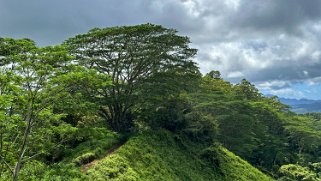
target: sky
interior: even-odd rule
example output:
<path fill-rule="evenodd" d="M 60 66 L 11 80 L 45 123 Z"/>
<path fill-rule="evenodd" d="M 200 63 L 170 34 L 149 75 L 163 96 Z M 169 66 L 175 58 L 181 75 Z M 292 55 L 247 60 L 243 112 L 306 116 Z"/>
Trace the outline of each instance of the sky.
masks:
<path fill-rule="evenodd" d="M 160 24 L 168 28 L 173 28 L 179 31 L 179 34 L 189 36 L 192 42 L 191 46 L 198 49 L 198 53 L 195 58 L 203 74 L 213 70 L 219 70 L 223 78 L 237 84 L 243 77 L 252 82 L 265 94 L 271 94 L 287 98 L 296 98 L 321 99 L 321 0 L 315 0 L 189 0 L 53 0 L 0 0 L 0 37 L 25 38 L 30 38 L 36 41 L 39 46 L 60 44 L 65 40 L 78 34 L 82 34 L 95 27 L 102 28 L 107 27 L 148 23 Z"/>

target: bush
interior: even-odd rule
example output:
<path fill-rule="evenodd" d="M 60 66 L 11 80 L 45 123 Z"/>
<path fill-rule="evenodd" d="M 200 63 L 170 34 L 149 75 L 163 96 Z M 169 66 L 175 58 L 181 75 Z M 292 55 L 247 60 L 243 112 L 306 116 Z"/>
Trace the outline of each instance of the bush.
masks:
<path fill-rule="evenodd" d="M 287 164 L 289 165 L 284 165 L 280 167 L 279 171 L 280 177 L 279 181 L 289 181 L 293 180 L 304 181 L 316 181 L 321 179 L 317 177 L 316 173 L 315 173 L 308 168 L 307 167 L 303 167 L 299 165 L 293 164 Z"/>
<path fill-rule="evenodd" d="M 95 153 L 89 152 L 87 153 L 86 153 L 74 159 L 73 162 L 74 163 L 79 166 L 85 164 L 92 162 L 95 158 L 96 160 L 96 155 L 94 154 Z"/>
<path fill-rule="evenodd" d="M 209 165 L 213 165 L 215 169 L 218 169 L 219 171 L 220 165 L 220 161 L 218 157 L 219 153 L 217 150 L 217 148 L 213 146 L 210 147 L 205 149 L 201 152 L 200 156 L 205 160 L 211 164 Z"/>
<path fill-rule="evenodd" d="M 191 140 L 196 141 L 208 141 L 210 142 L 214 140 L 214 139 L 217 135 L 217 125 L 216 121 L 213 116 L 209 115 L 204 115 L 201 113 L 197 111 L 193 111 L 185 115 L 185 119 L 187 124 L 186 128 L 183 131 Z"/>
<path fill-rule="evenodd" d="M 141 112 L 139 116 L 143 116 L 143 120 L 147 122 L 151 127 L 156 128 L 164 128 L 168 130 L 174 132 L 178 132 L 176 131 L 181 130 L 186 127 L 187 123 L 185 117 L 185 115 L 191 111 L 191 106 L 189 102 L 184 98 L 178 97 L 171 97 L 156 104 L 151 105 Z"/>

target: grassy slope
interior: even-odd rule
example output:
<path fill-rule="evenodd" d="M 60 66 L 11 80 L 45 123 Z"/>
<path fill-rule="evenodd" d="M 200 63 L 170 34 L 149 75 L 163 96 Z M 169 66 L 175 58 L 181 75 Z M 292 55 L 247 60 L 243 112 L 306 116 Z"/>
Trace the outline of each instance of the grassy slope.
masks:
<path fill-rule="evenodd" d="M 205 149 L 203 145 L 186 141 L 166 131 L 160 131 L 156 133 L 145 133 L 132 138 L 125 144 L 113 153 L 101 160 L 93 166 L 88 169 L 85 173 L 90 180 L 199 180 L 225 180 L 229 181 L 236 180 L 241 181 L 258 180 L 263 181 L 272 179 L 268 177 L 242 159 L 222 147 L 218 146 Z"/>

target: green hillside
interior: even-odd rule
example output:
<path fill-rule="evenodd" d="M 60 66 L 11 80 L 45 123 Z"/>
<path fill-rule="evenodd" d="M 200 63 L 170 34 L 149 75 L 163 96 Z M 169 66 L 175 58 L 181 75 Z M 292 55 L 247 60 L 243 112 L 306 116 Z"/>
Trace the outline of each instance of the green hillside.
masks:
<path fill-rule="evenodd" d="M 95 135 L 95 138 L 81 144 L 70 152 L 68 157 L 58 163 L 48 166 L 40 162 L 36 161 L 31 162 L 22 169 L 20 174 L 23 180 L 48 180 L 52 181 L 83 180 L 120 180 L 124 181 L 137 180 L 190 180 L 205 181 L 210 180 L 243 181 L 256 180 L 265 181 L 274 180 L 252 166 L 250 164 L 218 144 L 213 144 L 211 147 L 204 143 L 195 143 L 182 136 L 177 135 L 165 130 L 161 130 L 156 132 L 146 132 L 132 137 L 124 143 L 118 136 L 103 129 L 98 131 L 102 133 L 99 135 Z M 9 180 L 10 178 L 4 175 L 0 180 Z"/>
<path fill-rule="evenodd" d="M 204 145 L 190 142 L 167 131 L 160 131 L 156 133 L 145 133 L 132 138 L 112 154 L 104 158 L 93 165 L 85 172 L 89 180 L 195 180 L 199 181 L 204 180 L 225 180 L 229 181 L 236 180 L 240 181 L 257 180 L 263 181 L 272 179 L 253 167 L 248 163 L 221 146 L 212 146 L 208 148 Z"/>

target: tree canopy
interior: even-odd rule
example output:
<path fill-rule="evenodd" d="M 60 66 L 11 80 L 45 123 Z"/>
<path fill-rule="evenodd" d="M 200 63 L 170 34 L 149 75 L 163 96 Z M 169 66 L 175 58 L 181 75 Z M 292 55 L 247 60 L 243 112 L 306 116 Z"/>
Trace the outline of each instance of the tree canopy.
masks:
<path fill-rule="evenodd" d="M 131 108 L 140 102 L 144 102 L 149 98 L 155 96 L 167 96 L 170 94 L 176 94 L 188 87 L 199 74 L 198 68 L 192 60 L 197 50 L 189 47 L 189 38 L 177 35 L 177 31 L 173 29 L 168 29 L 158 25 L 148 24 L 141 25 L 117 27 L 101 29 L 93 29 L 86 34 L 79 35 L 64 42 L 69 48 L 71 54 L 75 56 L 78 63 L 102 73 L 110 75 L 113 86 L 105 88 L 99 95 L 102 104 L 100 111 L 109 123 L 110 127 L 116 130 L 126 129 L 132 123 L 133 117 L 131 113 Z"/>

